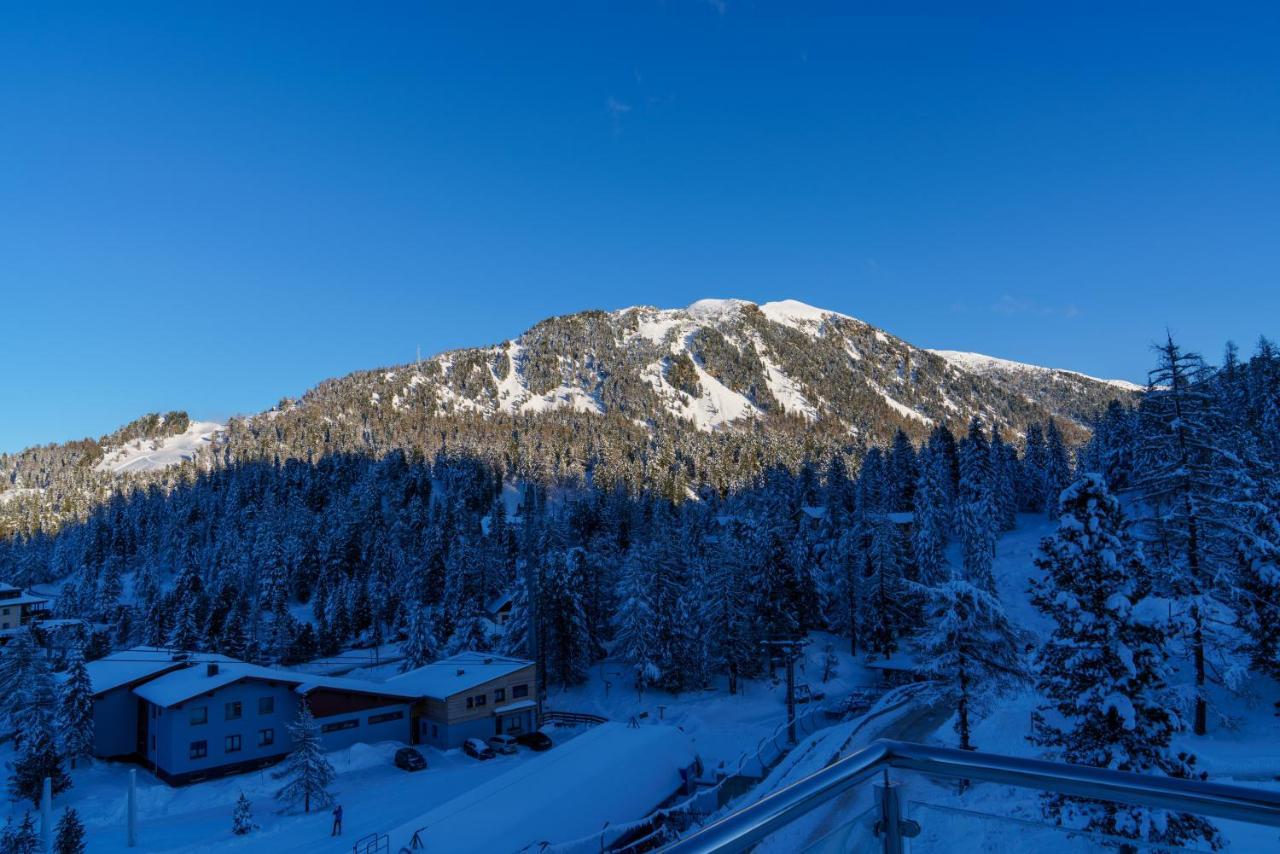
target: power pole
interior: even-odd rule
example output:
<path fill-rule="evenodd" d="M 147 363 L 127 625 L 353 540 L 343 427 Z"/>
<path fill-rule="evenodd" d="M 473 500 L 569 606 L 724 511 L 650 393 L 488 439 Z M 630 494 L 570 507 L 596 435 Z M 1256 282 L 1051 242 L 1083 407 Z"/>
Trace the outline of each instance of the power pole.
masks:
<path fill-rule="evenodd" d="M 771 639 L 760 642 L 766 651 L 767 658 L 772 667 L 778 653 L 782 655 L 787 672 L 787 685 L 786 694 L 788 729 L 788 738 L 791 743 L 796 743 L 796 728 L 795 665 L 808 641 L 803 639 Z"/>

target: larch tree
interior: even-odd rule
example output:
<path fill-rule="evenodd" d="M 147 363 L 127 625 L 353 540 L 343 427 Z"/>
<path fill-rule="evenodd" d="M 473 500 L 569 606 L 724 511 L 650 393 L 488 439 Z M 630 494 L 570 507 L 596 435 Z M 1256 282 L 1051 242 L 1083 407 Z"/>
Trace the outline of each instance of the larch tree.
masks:
<path fill-rule="evenodd" d="M 1034 712 L 1031 740 L 1061 762 L 1135 773 L 1160 773 L 1179 778 L 1192 777 L 1194 758 L 1171 752 L 1171 737 L 1183 727 L 1178 698 L 1167 682 L 1163 615 L 1146 600 L 1151 582 L 1139 548 L 1131 536 L 1117 499 L 1110 494 L 1101 474 L 1087 474 L 1061 493 L 1058 531 L 1042 542 L 1035 563 L 1044 576 L 1032 585 L 1032 603 L 1055 627 L 1036 659 L 1037 687 L 1047 702 Z M 1216 849 L 1223 843 L 1214 827 L 1202 817 L 1118 802 L 1055 794 L 1043 796 L 1045 816 L 1067 827 L 1160 845 L 1183 845 L 1204 841 Z"/>

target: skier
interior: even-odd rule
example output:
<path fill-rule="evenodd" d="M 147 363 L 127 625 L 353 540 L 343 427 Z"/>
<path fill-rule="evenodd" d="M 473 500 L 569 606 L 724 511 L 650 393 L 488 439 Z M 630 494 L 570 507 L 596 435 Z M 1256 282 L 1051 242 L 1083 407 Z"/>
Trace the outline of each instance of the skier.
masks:
<path fill-rule="evenodd" d="M 331 836 L 337 836 L 342 834 L 342 830 L 343 808 L 339 803 L 332 812 L 333 816 L 333 826 Z"/>

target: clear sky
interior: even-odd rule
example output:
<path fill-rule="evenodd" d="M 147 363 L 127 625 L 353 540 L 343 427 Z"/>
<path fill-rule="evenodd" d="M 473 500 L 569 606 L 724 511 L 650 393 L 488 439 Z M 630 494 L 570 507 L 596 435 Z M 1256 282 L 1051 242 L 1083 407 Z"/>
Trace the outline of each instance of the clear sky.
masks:
<path fill-rule="evenodd" d="M 1046 4 L 808 4 L 799 2 L 329 3 L 311 3 L 7 3 L 0 26 L 0 450 L 106 432 L 145 411 L 184 408 L 198 418 L 261 410 L 326 378 L 456 346 L 497 342 L 552 314 L 641 303 L 680 307 L 702 297 L 793 298 L 858 316 L 922 346 L 955 348 L 1140 381 L 1150 361 L 1148 344 L 1167 327 L 1215 359 L 1225 340 L 1280 334 L 1280 60 L 1276 5 L 1070 3 L 1071 14 L 1045 15 Z"/>

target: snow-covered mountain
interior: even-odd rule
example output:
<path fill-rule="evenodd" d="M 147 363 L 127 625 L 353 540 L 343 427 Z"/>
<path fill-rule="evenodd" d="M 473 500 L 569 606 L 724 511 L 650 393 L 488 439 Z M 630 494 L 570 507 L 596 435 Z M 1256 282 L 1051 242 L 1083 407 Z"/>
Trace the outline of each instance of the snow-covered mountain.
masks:
<path fill-rule="evenodd" d="M 103 438 L 0 455 L 0 532 L 35 530 L 79 514 L 130 485 L 172 482 L 188 465 L 209 466 L 248 460 L 313 460 L 330 453 L 383 454 L 396 449 L 431 455 L 443 451 L 479 456 L 510 475 L 553 481 L 589 476 L 634 487 L 656 485 L 680 496 L 706 485 L 722 490 L 747 481 L 768 467 L 841 453 L 856 459 L 868 446 L 888 443 L 899 428 L 918 441 L 940 423 L 960 432 L 974 416 L 1016 440 L 1028 423 L 1057 418 L 1067 441 L 1079 442 L 1088 435 L 1087 420 L 1113 400 L 1134 398 L 1137 386 L 982 356 L 922 349 L 854 317 L 790 300 L 756 304 L 740 299 L 704 299 L 684 308 L 633 307 L 612 311 L 588 311 L 551 318 L 500 344 L 449 351 L 415 363 L 358 372 L 323 382 L 293 402 L 227 423 L 191 422 L 184 413 L 151 414 Z"/>
<path fill-rule="evenodd" d="M 325 384 L 302 399 L 299 406 L 319 405 L 332 411 L 337 396 L 346 399 L 337 411 L 378 413 L 417 412 L 443 416 L 465 413 L 518 416 L 565 410 L 582 413 L 625 415 L 654 427 L 666 419 L 703 431 L 744 428 L 784 416 L 822 424 L 848 437 L 883 440 L 900 426 L 915 435 L 937 423 L 965 423 L 974 415 L 1016 434 L 1030 421 L 1059 416 L 1078 425 L 1110 400 L 1139 390 L 1131 384 L 1096 379 L 1071 371 L 1033 367 L 983 356 L 921 349 L 853 317 L 790 300 L 757 304 L 735 299 L 704 299 L 680 309 L 633 307 L 610 312 L 592 311 L 549 319 L 511 340 L 489 347 L 451 351 L 416 364 L 356 374 Z"/>

